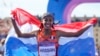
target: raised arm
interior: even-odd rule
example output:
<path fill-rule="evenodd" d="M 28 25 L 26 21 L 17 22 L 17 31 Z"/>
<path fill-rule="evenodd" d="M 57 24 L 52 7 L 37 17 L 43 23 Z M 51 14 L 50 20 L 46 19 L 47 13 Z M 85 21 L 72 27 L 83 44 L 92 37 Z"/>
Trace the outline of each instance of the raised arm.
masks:
<path fill-rule="evenodd" d="M 15 21 L 16 20 L 12 19 L 12 23 L 16 33 L 18 36 L 19 37 L 27 38 L 32 37 L 36 36 L 35 35 L 34 33 L 36 32 L 32 33 L 21 33 L 21 32 L 17 26 Z"/>
<path fill-rule="evenodd" d="M 79 36 L 88 29 L 91 25 L 88 25 L 78 31 L 76 32 L 67 32 L 61 31 L 57 31 L 59 36 L 68 37 L 78 37 Z"/>

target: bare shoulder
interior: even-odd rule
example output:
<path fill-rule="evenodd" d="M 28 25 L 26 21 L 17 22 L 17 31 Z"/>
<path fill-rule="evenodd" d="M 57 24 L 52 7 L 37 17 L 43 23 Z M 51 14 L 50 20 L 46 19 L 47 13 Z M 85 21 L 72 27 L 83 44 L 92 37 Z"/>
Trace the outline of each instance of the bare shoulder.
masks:
<path fill-rule="evenodd" d="M 56 34 L 56 38 L 57 36 L 59 39 L 60 35 L 60 31 L 59 30 L 55 30 Z"/>

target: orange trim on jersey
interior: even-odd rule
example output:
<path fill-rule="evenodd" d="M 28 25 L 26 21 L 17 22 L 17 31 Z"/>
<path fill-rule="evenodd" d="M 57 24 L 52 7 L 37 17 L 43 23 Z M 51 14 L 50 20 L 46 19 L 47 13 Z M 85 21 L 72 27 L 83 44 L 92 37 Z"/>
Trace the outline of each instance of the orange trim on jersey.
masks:
<path fill-rule="evenodd" d="M 51 36 L 47 37 L 49 36 L 44 36 L 42 29 L 41 32 L 40 30 L 37 37 L 39 38 L 37 38 L 38 42 L 43 42 L 41 41 L 47 40 L 51 42 L 57 42 L 56 34 L 55 30 L 52 30 Z"/>

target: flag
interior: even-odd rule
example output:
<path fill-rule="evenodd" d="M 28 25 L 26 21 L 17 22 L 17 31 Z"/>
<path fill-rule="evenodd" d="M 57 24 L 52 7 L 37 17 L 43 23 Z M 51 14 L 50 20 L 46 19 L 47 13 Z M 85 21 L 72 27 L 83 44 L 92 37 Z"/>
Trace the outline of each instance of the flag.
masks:
<path fill-rule="evenodd" d="M 38 53 L 37 48 L 38 50 L 37 45 L 37 41 L 35 37 L 25 38 L 19 38 L 16 34 L 13 27 L 12 27 L 8 34 L 8 35 L 5 41 L 5 46 L 3 47 L 5 47 L 4 51 L 5 49 L 4 56 L 38 56 Z M 27 24 L 25 24 L 19 28 L 21 31 L 21 32 L 26 33 L 30 32 L 34 29 L 32 29 L 32 25 L 25 23 Z M 11 45 L 11 43 L 12 43 L 12 44 Z"/>
<path fill-rule="evenodd" d="M 77 22 L 66 24 L 54 25 L 55 30 L 58 30 L 66 32 L 77 32 L 86 27 L 90 25 L 96 24 L 97 20 L 97 18 L 91 18 L 90 20 L 83 22 Z"/>
<path fill-rule="evenodd" d="M 72 37 L 68 38 L 62 37 L 59 42 L 60 46 L 59 44 L 58 52 L 58 55 L 61 56 L 95 56 L 96 53 L 94 40 L 93 31 L 93 26 L 90 27 L 90 28 L 86 30 L 83 34 L 78 37 Z"/>
<path fill-rule="evenodd" d="M 59 39 L 59 43 L 58 52 L 57 51 L 58 55 L 59 56 L 95 56 L 96 51 L 95 50 L 95 46 L 93 34 L 93 26 L 90 27 L 90 28 L 86 30 L 83 34 L 78 37 L 69 37 L 71 38 L 67 37 L 62 37 Z M 5 47 L 6 49 L 5 48 L 6 52 L 3 54 L 6 56 L 25 56 L 23 55 L 28 56 L 38 56 L 38 47 L 36 37 L 28 38 L 19 38 L 16 36 L 12 35 L 8 37 L 6 41 Z M 11 31 L 10 34 L 12 34 Z"/>
<path fill-rule="evenodd" d="M 92 25 L 96 23 L 97 21 L 97 19 L 96 18 L 92 18 L 88 21 L 84 22 L 78 22 L 67 24 L 54 25 L 55 30 L 58 30 L 68 32 L 76 32 L 86 27 L 91 25 L 91 27 L 84 32 L 83 34 L 76 38 L 76 37 L 69 38 L 65 37 L 61 37 L 60 41 L 59 42 L 58 53 L 57 51 L 58 56 L 94 56 L 95 54 L 95 47 L 94 47 L 95 45 L 93 35 L 92 29 L 93 31 L 93 27 Z M 38 56 L 38 46 L 37 42 L 36 37 L 32 37 L 31 39 L 31 37 L 26 39 L 22 38 L 18 38 L 17 36 L 11 35 L 7 38 L 5 45 L 5 51 L 4 55 L 7 56 Z M 33 16 L 25 11 L 19 8 L 18 10 L 18 8 L 14 10 L 12 16 L 13 14 L 14 19 L 18 22 L 18 24 L 22 26 L 23 25 L 27 23 L 33 22 L 31 23 L 39 27 L 40 23 L 41 24 L 39 20 L 34 16 Z M 26 19 L 25 21 L 20 19 Z M 24 26 L 24 30 L 26 30 L 25 28 Z M 11 33 L 12 32 L 8 33 L 11 34 Z M 23 17 L 25 18 L 20 18 Z"/>
<path fill-rule="evenodd" d="M 17 8 L 10 13 L 12 14 L 14 19 L 18 22 L 19 25 L 22 25 L 28 22 L 28 23 L 32 23 L 37 25 L 38 27 L 40 23 L 38 18 L 37 17 L 32 15 L 26 11 L 20 8 Z"/>
<path fill-rule="evenodd" d="M 32 15 L 24 10 L 20 8 L 16 8 L 16 9 L 12 11 L 13 18 L 16 20 L 19 25 L 22 25 L 28 23 L 30 24 L 31 22 L 34 26 L 35 25 L 39 28 L 41 24 L 41 22 L 37 17 Z M 61 25 L 57 24 L 59 25 L 54 25 L 55 30 L 61 30 L 69 32 L 67 31 L 72 30 L 70 32 L 74 31 L 75 32 L 79 31 L 80 30 L 85 26 L 91 25 L 96 23 L 97 21 L 97 19 L 95 18 L 91 18 L 89 21 L 85 22 L 78 22 L 67 24 L 59 24 Z M 77 25 L 78 25 L 78 26 L 77 27 Z"/>

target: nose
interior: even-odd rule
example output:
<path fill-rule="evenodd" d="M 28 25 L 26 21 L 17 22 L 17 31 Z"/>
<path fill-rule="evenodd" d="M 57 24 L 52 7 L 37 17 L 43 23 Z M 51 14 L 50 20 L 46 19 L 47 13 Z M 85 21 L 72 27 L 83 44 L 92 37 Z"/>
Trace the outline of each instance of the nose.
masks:
<path fill-rule="evenodd" d="M 47 22 L 48 24 L 52 22 L 50 20 L 46 20 L 46 24 Z"/>
<path fill-rule="evenodd" d="M 47 23 L 51 23 L 52 22 L 48 20 Z"/>

